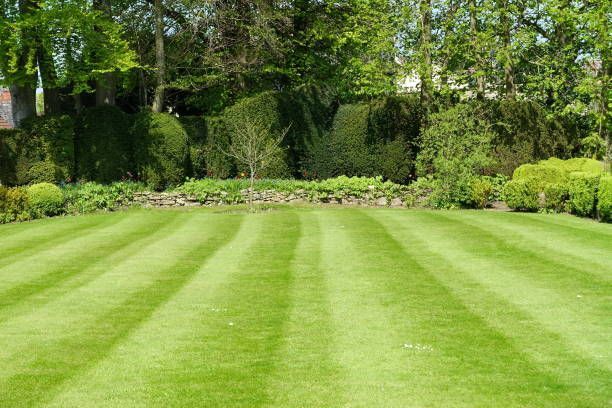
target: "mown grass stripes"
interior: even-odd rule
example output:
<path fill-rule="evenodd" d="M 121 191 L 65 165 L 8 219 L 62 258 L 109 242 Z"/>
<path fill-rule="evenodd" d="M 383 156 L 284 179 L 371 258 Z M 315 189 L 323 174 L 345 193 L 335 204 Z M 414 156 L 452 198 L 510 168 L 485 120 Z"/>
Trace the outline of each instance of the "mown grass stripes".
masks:
<path fill-rule="evenodd" d="M 0 406 L 97 407 L 171 406 L 250 407 L 476 407 L 602 407 L 612 400 L 610 280 L 612 249 L 610 226 L 562 216 L 463 211 L 446 212 L 358 209 L 277 208 L 257 214 L 236 210 L 136 211 L 0 226 L 0 254 L 0 312 Z M 4 230 L 17 238 L 7 240 Z"/>

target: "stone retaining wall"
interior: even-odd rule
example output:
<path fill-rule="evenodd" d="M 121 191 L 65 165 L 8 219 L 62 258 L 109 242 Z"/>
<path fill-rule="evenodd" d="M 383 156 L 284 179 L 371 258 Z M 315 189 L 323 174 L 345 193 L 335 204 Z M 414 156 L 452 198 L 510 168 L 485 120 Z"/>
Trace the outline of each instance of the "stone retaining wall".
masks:
<path fill-rule="evenodd" d="M 367 194 L 363 197 L 345 196 L 347 197 L 337 198 L 331 195 L 327 197 L 321 197 L 314 200 L 306 191 L 297 191 L 293 193 L 284 193 L 271 190 L 254 192 L 254 202 L 258 204 L 306 203 L 321 204 L 327 203 L 334 204 L 379 207 L 404 207 L 405 203 L 401 198 L 397 197 L 390 199 Z M 156 207 L 160 208 L 177 207 L 188 207 L 205 206 L 209 207 L 223 205 L 234 204 L 235 200 L 231 199 L 226 192 L 222 192 L 218 195 L 212 195 L 203 200 L 202 202 L 194 197 L 181 193 L 174 193 L 138 192 L 134 194 L 133 203 L 147 207 Z M 248 190 L 244 190 L 240 192 L 242 197 L 241 202 L 248 202 Z"/>

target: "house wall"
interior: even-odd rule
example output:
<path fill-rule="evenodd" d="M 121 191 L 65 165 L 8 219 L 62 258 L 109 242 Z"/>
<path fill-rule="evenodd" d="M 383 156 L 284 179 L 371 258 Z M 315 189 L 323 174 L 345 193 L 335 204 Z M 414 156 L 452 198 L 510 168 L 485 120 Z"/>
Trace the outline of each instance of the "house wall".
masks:
<path fill-rule="evenodd" d="M 5 128 L 14 128 L 13 121 L 11 95 L 8 89 L 4 88 L 0 88 L 0 129 Z"/>

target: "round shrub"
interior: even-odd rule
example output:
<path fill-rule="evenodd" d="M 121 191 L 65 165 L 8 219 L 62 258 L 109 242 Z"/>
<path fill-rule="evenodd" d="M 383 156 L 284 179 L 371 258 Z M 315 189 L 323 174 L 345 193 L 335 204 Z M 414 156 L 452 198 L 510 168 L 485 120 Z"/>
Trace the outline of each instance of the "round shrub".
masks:
<path fill-rule="evenodd" d="M 30 207 L 33 214 L 37 216 L 53 216 L 61 213 L 63 209 L 64 198 L 62 192 L 59 187 L 49 183 L 39 183 L 28 187 L 27 191 L 28 201 Z"/>
<path fill-rule="evenodd" d="M 597 196 L 598 200 L 597 208 L 598 216 L 601 221 L 609 222 L 612 221 L 612 175 L 603 175 L 600 179 Z"/>
<path fill-rule="evenodd" d="M 570 174 L 569 183 L 569 201 L 572 212 L 580 216 L 590 216 L 594 215 L 596 200 L 596 195 L 600 177 L 601 176 L 583 172 L 575 172 Z"/>
<path fill-rule="evenodd" d="M 544 164 L 524 164 L 514 170 L 513 179 L 533 179 L 538 180 L 542 183 L 560 183 L 567 179 L 567 172 L 559 166 L 556 166 Z"/>
<path fill-rule="evenodd" d="M 526 179 L 514 179 L 508 182 L 504 187 L 502 193 L 502 198 L 510 208 L 523 211 L 535 211 L 540 207 L 539 184 L 537 180 L 530 178 Z"/>
<path fill-rule="evenodd" d="M 176 117 L 163 113 L 141 113 L 134 123 L 135 155 L 139 178 L 153 188 L 159 190 L 179 184 L 184 181 L 187 176 L 189 153 L 187 134 Z"/>
<path fill-rule="evenodd" d="M 60 167 L 49 161 L 41 161 L 43 162 L 38 162 L 32 165 L 30 169 L 28 170 L 27 175 L 28 182 L 32 184 L 41 183 L 58 183 L 64 181 L 64 175 Z"/>
<path fill-rule="evenodd" d="M 0 215 L 0 223 L 16 221 L 25 221 L 30 219 L 31 217 L 29 209 L 29 203 L 27 190 L 23 187 L 13 187 L 5 190 L 4 197 L 4 201 L 2 213 Z"/>
<path fill-rule="evenodd" d="M 78 117 L 75 143 L 76 147 L 76 171 L 79 179 L 106 183 L 127 178 L 135 171 L 133 163 L 132 144 L 130 129 L 130 117 L 115 106 L 103 106 L 85 109 Z"/>

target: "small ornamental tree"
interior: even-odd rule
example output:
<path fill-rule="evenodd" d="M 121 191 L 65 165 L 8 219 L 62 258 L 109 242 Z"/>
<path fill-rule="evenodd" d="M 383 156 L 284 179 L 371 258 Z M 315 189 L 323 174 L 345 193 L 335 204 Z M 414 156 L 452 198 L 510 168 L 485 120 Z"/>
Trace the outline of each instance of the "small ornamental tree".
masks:
<path fill-rule="evenodd" d="M 249 206 L 252 211 L 253 207 L 253 196 L 255 179 L 258 173 L 267 167 L 270 163 L 270 159 L 279 154 L 282 149 L 281 144 L 289 130 L 290 126 L 278 133 L 273 132 L 270 124 L 265 124 L 258 120 L 252 120 L 250 119 L 232 127 L 232 137 L 231 144 L 228 150 L 223 153 L 233 158 L 239 163 L 247 167 L 249 171 L 250 182 L 249 195 Z"/>

